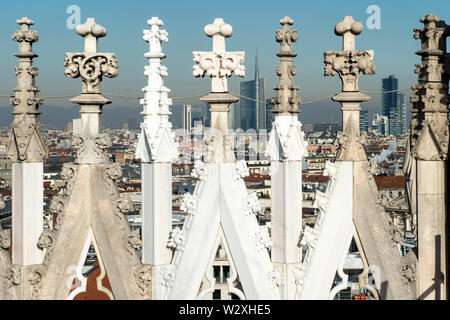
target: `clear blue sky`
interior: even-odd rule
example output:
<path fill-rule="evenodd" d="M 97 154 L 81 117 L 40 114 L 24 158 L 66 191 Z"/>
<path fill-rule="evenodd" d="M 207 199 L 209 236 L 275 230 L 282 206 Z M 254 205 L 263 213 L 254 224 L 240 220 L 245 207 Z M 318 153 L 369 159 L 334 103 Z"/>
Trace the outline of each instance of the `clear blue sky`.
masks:
<path fill-rule="evenodd" d="M 450 23 L 450 0 L 418 1 L 353 0 L 341 1 L 310 0 L 250 1 L 237 0 L 221 1 L 174 1 L 170 0 L 158 1 L 149 0 L 105 1 L 66 0 L 23 1 L 2 3 L 0 14 L 0 94 L 11 94 L 16 80 L 12 69 L 19 61 L 13 56 L 18 46 L 10 37 L 17 28 L 16 19 L 26 16 L 35 21 L 34 29 L 38 30 L 41 39 L 34 47 L 39 56 L 34 63 L 41 69 L 37 82 L 43 96 L 50 95 L 77 94 L 81 88 L 81 80 L 66 78 L 63 73 L 64 56 L 66 51 L 82 51 L 83 39 L 65 26 L 69 14 L 65 12 L 69 5 L 78 5 L 81 9 L 81 19 L 83 23 L 88 17 L 95 17 L 98 23 L 107 28 L 108 35 L 100 40 L 99 47 L 101 52 L 115 52 L 119 62 L 119 76 L 114 79 L 104 79 L 103 91 L 142 96 L 140 89 L 145 85 L 143 70 L 146 60 L 143 55 L 149 49 L 142 39 L 142 30 L 147 27 L 146 20 L 153 16 L 158 16 L 165 22 L 164 28 L 169 32 L 169 42 L 163 47 L 167 57 L 164 63 L 168 68 L 169 74 L 165 84 L 172 90 L 171 96 L 182 96 L 206 93 L 209 89 L 209 79 L 195 79 L 192 75 L 192 50 L 210 50 L 212 40 L 204 35 L 203 28 L 217 17 L 221 17 L 233 27 L 234 34 L 227 42 L 227 50 L 242 50 L 246 52 L 247 79 L 253 79 L 255 50 L 258 46 L 261 76 L 266 78 L 266 98 L 273 95 L 272 87 L 278 81 L 275 72 L 279 61 L 275 54 L 280 49 L 274 38 L 275 30 L 280 28 L 279 20 L 287 15 L 294 19 L 294 27 L 299 29 L 299 41 L 293 46 L 298 55 L 295 61 L 297 68 L 296 82 L 300 87 L 300 94 L 304 101 L 340 92 L 340 81 L 338 77 L 323 77 L 323 52 L 327 50 L 341 50 L 341 39 L 333 33 L 334 25 L 343 19 L 345 15 L 352 15 L 354 19 L 363 23 L 365 28 L 356 41 L 358 49 L 373 49 L 375 53 L 376 76 L 360 76 L 360 86 L 362 90 L 380 90 L 382 78 L 394 73 L 398 77 L 400 87 L 408 87 L 415 83 L 417 78 L 413 71 L 420 58 L 413 53 L 420 49 L 420 42 L 413 39 L 413 29 L 422 26 L 418 19 L 431 12 Z M 305 122 L 317 122 L 330 120 L 334 116 L 341 115 L 337 104 L 330 101 L 304 106 L 301 116 Z M 368 5 L 378 5 L 381 10 L 381 30 L 367 30 L 366 21 L 369 16 L 366 12 Z M 370 114 L 380 111 L 380 97 L 375 97 L 366 104 L 370 109 Z M 137 102 L 113 98 L 112 109 L 116 106 L 139 106 Z M 229 84 L 231 91 L 238 92 L 241 79 L 231 78 Z M 69 102 L 62 100 L 45 101 L 50 105 L 68 106 Z M 8 102 L 0 100 L 0 106 L 6 106 Z M 189 101 L 175 101 L 176 104 Z M 410 90 L 406 94 L 409 100 Z"/>

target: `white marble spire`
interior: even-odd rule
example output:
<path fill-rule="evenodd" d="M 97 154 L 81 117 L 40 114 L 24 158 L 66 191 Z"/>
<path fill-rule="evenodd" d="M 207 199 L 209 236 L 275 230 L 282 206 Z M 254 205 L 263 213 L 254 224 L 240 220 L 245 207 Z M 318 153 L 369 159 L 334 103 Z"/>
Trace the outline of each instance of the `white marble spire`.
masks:
<path fill-rule="evenodd" d="M 152 29 L 143 31 L 143 40 L 149 43 L 149 50 L 145 55 L 149 60 L 149 65 L 145 66 L 144 73 L 147 77 L 147 86 L 143 89 L 144 97 L 140 102 L 143 107 L 143 120 L 135 157 L 141 160 L 142 194 L 142 262 L 152 266 L 154 275 L 161 276 L 171 263 L 172 251 L 167 245 L 172 227 L 172 162 L 176 161 L 178 152 L 169 118 L 170 113 L 169 108 L 172 102 L 168 95 L 170 91 L 164 84 L 164 78 L 168 75 L 166 67 L 161 64 L 166 55 L 162 52 L 162 44 L 168 42 L 168 34 L 166 30 L 160 29 L 164 22 L 157 17 L 153 17 L 146 22 Z M 153 279 L 152 284 L 153 299 L 163 299 L 166 287 L 159 280 Z"/>
<path fill-rule="evenodd" d="M 19 50 L 15 55 L 19 60 L 19 65 L 14 70 L 17 77 L 17 86 L 14 90 L 16 96 L 10 100 L 14 107 L 14 120 L 11 126 L 7 154 L 12 160 L 12 225 L 13 229 L 12 238 L 13 251 L 12 260 L 13 264 L 24 265 L 31 265 L 41 263 L 43 257 L 42 253 L 36 245 L 43 227 L 43 158 L 49 154 L 43 131 L 43 127 L 40 121 L 40 114 L 39 107 L 43 101 L 38 95 L 39 91 L 35 84 L 35 78 L 38 74 L 38 68 L 33 65 L 33 58 L 38 57 L 32 50 L 33 43 L 39 40 L 38 32 L 29 28 L 35 23 L 26 17 L 16 21 L 22 27 L 12 35 L 13 40 L 19 42 Z"/>
<path fill-rule="evenodd" d="M 298 86 L 293 82 L 296 74 L 296 66 L 292 63 L 293 59 L 297 54 L 292 50 L 292 44 L 298 40 L 297 30 L 290 30 L 294 22 L 290 17 L 285 17 L 279 21 L 283 28 L 276 31 L 275 39 L 280 45 L 280 50 L 277 54 L 280 58 L 280 63 L 276 72 L 280 79 L 278 84 L 274 87 L 275 95 L 272 99 L 275 105 L 274 109 L 275 119 L 270 135 L 267 149 L 267 153 L 271 160 L 271 233 L 273 245 L 270 257 L 275 268 L 282 270 L 281 275 L 284 283 L 280 286 L 280 296 L 284 299 L 294 299 L 298 288 L 294 275 L 295 271 L 299 269 L 302 259 L 302 253 L 299 244 L 302 225 L 302 161 L 307 152 L 307 142 L 301 129 L 301 123 L 298 119 L 298 105 L 301 99 L 297 95 Z"/>

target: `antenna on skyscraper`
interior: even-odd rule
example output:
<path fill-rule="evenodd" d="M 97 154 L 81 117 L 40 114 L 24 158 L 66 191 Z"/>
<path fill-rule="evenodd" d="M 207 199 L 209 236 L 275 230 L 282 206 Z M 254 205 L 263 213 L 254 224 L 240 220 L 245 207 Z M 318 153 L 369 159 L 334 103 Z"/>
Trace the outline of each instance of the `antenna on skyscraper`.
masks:
<path fill-rule="evenodd" d="M 258 80 L 259 79 L 259 75 L 258 60 L 258 54 L 257 45 L 256 48 L 255 63 L 255 80 Z"/>

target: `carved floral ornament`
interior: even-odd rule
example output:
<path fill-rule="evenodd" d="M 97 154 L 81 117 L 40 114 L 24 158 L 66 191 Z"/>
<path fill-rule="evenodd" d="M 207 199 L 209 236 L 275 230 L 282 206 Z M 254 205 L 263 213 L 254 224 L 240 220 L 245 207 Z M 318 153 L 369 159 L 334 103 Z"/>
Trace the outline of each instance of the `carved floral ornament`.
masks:
<path fill-rule="evenodd" d="M 245 214 L 249 215 L 254 214 L 258 214 L 261 210 L 261 206 L 258 200 L 258 198 L 255 192 L 252 192 L 245 197 L 243 201 L 243 210 Z"/>
<path fill-rule="evenodd" d="M 325 61 L 325 67 L 324 76 L 333 76 L 338 73 L 342 81 L 343 91 L 359 91 L 358 80 L 360 72 L 362 72 L 367 75 L 375 74 L 375 66 L 373 62 L 373 50 L 355 51 L 348 50 L 339 52 L 333 51 L 328 51 L 324 53 Z"/>
<path fill-rule="evenodd" d="M 274 86 L 275 94 L 272 98 L 272 102 L 275 104 L 273 113 L 287 115 L 299 113 L 298 106 L 300 103 L 300 98 L 297 94 L 299 87 L 294 84 L 294 77 L 297 72 L 296 67 L 292 62 L 292 58 L 298 55 L 292 51 L 292 43 L 298 40 L 298 30 L 291 30 L 290 27 L 294 22 L 291 18 L 287 16 L 280 20 L 280 23 L 284 28 L 276 31 L 276 35 L 275 37 L 276 41 L 280 43 L 281 51 L 276 54 L 282 59 L 279 65 L 278 65 L 276 73 L 280 77 L 279 84 Z"/>
<path fill-rule="evenodd" d="M 346 16 L 343 21 L 335 25 L 335 34 L 343 37 L 343 47 L 342 51 L 325 51 L 324 56 L 325 68 L 324 73 L 325 77 L 329 75 L 333 76 L 338 73 L 342 81 L 342 91 L 359 91 L 358 80 L 360 72 L 371 75 L 375 73 L 375 66 L 373 62 L 374 50 L 356 50 L 355 45 L 355 37 L 361 33 L 363 29 L 363 27 L 361 23 L 354 21 L 352 17 Z"/>
<path fill-rule="evenodd" d="M 445 40 L 444 35 L 449 33 L 449 26 L 446 25 L 444 21 L 432 14 L 429 14 L 419 20 L 424 24 L 424 28 L 414 28 L 414 39 L 421 39 L 422 52 L 427 51 L 428 53 L 439 54 L 443 53 L 441 46 L 445 44 Z"/>
<path fill-rule="evenodd" d="M 80 53 L 66 53 L 66 57 L 64 63 L 65 69 L 64 74 L 71 78 L 76 78 L 81 77 L 83 84 L 82 89 L 82 93 L 100 93 L 100 86 L 99 86 L 103 76 L 113 78 L 118 75 L 118 62 L 113 53 L 98 53 L 98 38 L 106 35 L 106 29 L 98 24 L 97 25 L 94 18 L 88 18 L 86 23 L 78 26 L 76 30 L 77 33 L 85 38 L 85 51 Z"/>
<path fill-rule="evenodd" d="M 213 42 L 212 51 L 207 52 L 193 51 L 194 60 L 196 63 L 193 67 L 193 75 L 196 77 L 204 77 L 205 74 L 209 75 L 212 79 L 212 92 L 228 92 L 227 82 L 227 78 L 231 77 L 232 73 L 239 77 L 245 77 L 245 66 L 243 65 L 245 53 L 241 51 L 237 52 L 226 52 L 225 45 L 225 38 L 232 36 L 232 29 L 231 25 L 225 23 L 222 18 L 216 18 L 213 24 L 205 25 L 205 32 L 207 36 L 213 38 Z"/>
<path fill-rule="evenodd" d="M 77 78 L 81 76 L 83 84 L 82 93 L 100 93 L 100 87 L 99 85 L 102 80 L 102 75 L 112 79 L 118 75 L 118 63 L 113 53 L 92 54 L 78 53 L 67 53 L 64 65 L 66 68 L 64 72 L 66 76 L 73 78 Z"/>
<path fill-rule="evenodd" d="M 151 28 L 151 30 L 143 30 L 143 40 L 149 43 L 150 49 L 149 54 L 160 54 L 160 58 L 164 56 L 162 53 L 161 43 L 165 43 L 168 42 L 168 34 L 166 30 L 159 29 L 159 27 L 164 25 L 163 21 L 156 17 L 153 17 L 146 22 Z"/>
<path fill-rule="evenodd" d="M 189 193 L 185 193 L 183 196 L 180 207 L 181 208 L 179 209 L 188 214 L 194 215 L 197 207 L 197 198 L 193 195 Z"/>
<path fill-rule="evenodd" d="M 35 30 L 29 30 L 29 26 L 34 25 L 34 22 L 26 17 L 23 18 L 16 21 L 17 24 L 21 25 L 21 30 L 17 30 L 17 31 L 13 33 L 12 38 L 15 41 L 19 42 L 23 42 L 24 41 L 29 43 L 36 42 L 39 40 L 38 32 Z"/>
<path fill-rule="evenodd" d="M 177 227 L 172 230 L 170 237 L 167 244 L 167 247 L 173 250 L 182 250 L 185 242 L 185 236 L 184 231 Z"/>
<path fill-rule="evenodd" d="M 287 52 L 292 50 L 292 42 L 296 42 L 298 39 L 298 30 L 291 30 L 290 27 L 294 22 L 291 18 L 287 16 L 280 20 L 280 24 L 283 26 L 283 30 L 278 30 L 277 29 L 275 38 L 277 42 L 279 42 L 281 46 L 281 51 Z"/>

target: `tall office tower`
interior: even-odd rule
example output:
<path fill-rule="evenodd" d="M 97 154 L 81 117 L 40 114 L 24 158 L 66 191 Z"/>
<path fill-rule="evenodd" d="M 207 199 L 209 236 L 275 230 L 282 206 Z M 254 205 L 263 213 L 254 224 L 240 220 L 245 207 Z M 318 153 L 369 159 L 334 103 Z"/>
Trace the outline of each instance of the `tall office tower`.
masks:
<path fill-rule="evenodd" d="M 398 95 L 398 102 L 397 102 L 399 118 L 398 119 L 398 135 L 405 135 L 407 130 L 406 111 L 406 106 L 405 95 L 400 93 Z"/>
<path fill-rule="evenodd" d="M 236 103 L 234 103 L 230 105 L 229 110 L 230 108 L 229 115 L 229 129 L 230 129 L 234 130 L 236 127 Z"/>
<path fill-rule="evenodd" d="M 274 104 L 271 99 L 267 99 L 266 101 L 265 112 L 266 113 L 265 118 L 265 128 L 269 131 L 270 131 L 272 127 L 272 123 L 274 120 L 274 115 L 273 111 L 274 107 Z"/>
<path fill-rule="evenodd" d="M 264 78 L 260 78 L 258 64 L 257 55 L 256 53 L 255 64 L 255 76 L 254 80 L 240 82 L 240 95 L 246 97 L 253 99 L 252 100 L 241 97 L 239 104 L 239 124 L 241 129 L 245 131 L 252 129 L 258 131 L 266 128 L 266 124 L 265 117 L 266 119 L 265 105 L 262 101 L 265 101 L 265 87 Z"/>
<path fill-rule="evenodd" d="M 182 124 L 182 128 L 188 133 L 192 132 L 191 131 L 192 118 L 191 111 L 191 105 L 183 105 Z"/>
<path fill-rule="evenodd" d="M 388 117 L 384 116 L 381 115 L 377 113 L 378 114 L 373 115 L 372 126 L 372 132 L 375 134 L 382 135 L 384 136 L 388 134 L 389 128 L 389 121 Z"/>
<path fill-rule="evenodd" d="M 135 118 L 128 118 L 128 129 L 131 130 L 137 130 L 137 119 Z"/>
<path fill-rule="evenodd" d="M 398 110 L 397 106 L 398 100 L 398 92 L 390 92 L 398 89 L 398 80 L 395 75 L 391 75 L 387 78 L 382 78 L 382 91 L 387 93 L 383 93 L 382 98 L 382 115 L 388 117 L 389 121 L 389 129 L 388 134 L 395 135 L 396 133 L 396 126 L 398 122 Z"/>
<path fill-rule="evenodd" d="M 368 109 L 364 107 L 361 107 L 360 114 L 360 131 L 363 132 L 368 132 Z"/>

